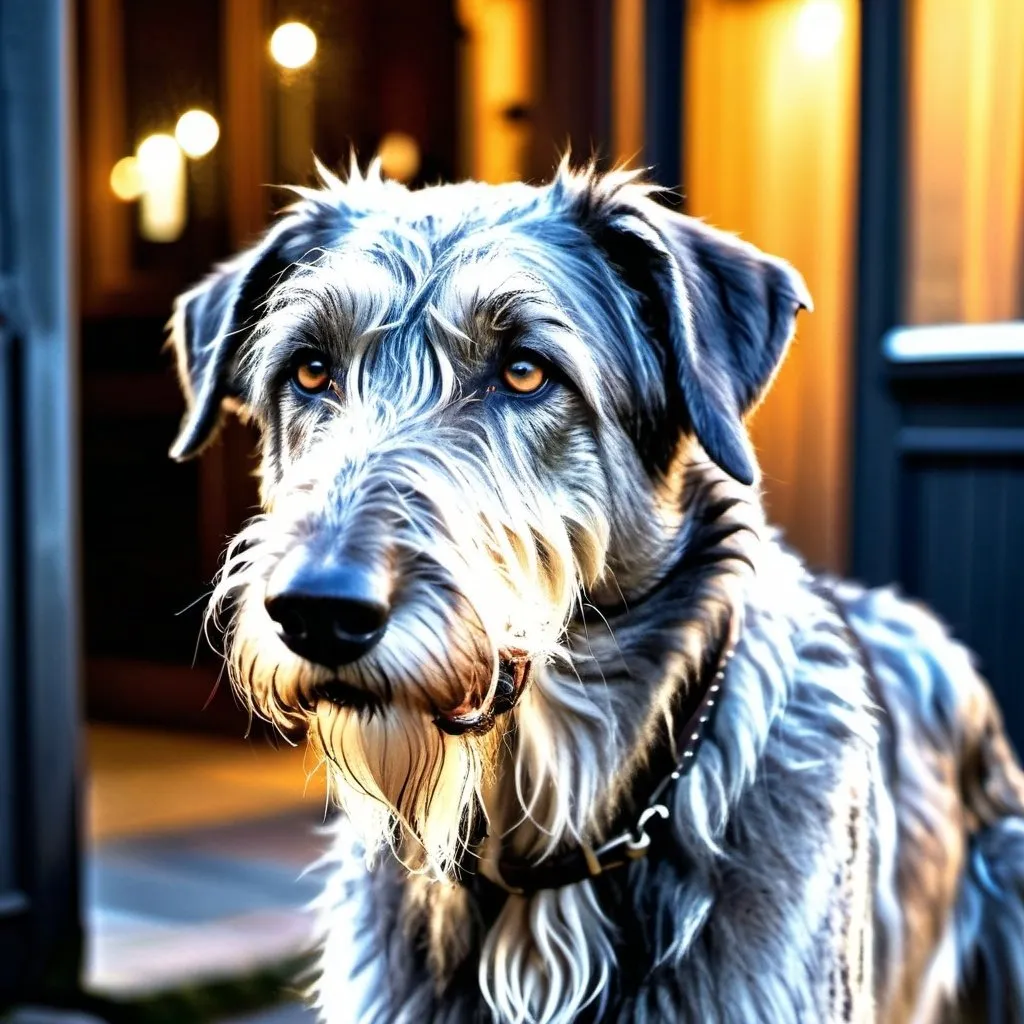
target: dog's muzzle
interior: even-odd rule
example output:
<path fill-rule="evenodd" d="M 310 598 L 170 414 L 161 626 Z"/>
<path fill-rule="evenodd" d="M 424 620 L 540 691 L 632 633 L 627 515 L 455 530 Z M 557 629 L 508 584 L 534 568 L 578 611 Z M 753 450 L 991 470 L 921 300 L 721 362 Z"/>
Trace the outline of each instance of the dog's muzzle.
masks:
<path fill-rule="evenodd" d="M 296 654 L 310 662 L 333 671 L 358 661 L 372 650 L 386 633 L 391 607 L 391 582 L 389 574 L 365 562 L 302 546 L 286 554 L 272 574 L 266 590 L 265 607 L 282 641 Z M 482 701 L 471 697 L 455 708 L 434 708 L 433 722 L 441 731 L 453 736 L 486 734 L 494 727 L 497 717 L 512 710 L 519 701 L 530 673 L 527 652 L 512 647 L 499 652 L 498 676 L 492 693 Z M 311 706 L 320 698 L 338 705 L 360 709 L 380 707 L 381 698 L 360 687 L 336 678 L 318 684 L 311 696 Z"/>

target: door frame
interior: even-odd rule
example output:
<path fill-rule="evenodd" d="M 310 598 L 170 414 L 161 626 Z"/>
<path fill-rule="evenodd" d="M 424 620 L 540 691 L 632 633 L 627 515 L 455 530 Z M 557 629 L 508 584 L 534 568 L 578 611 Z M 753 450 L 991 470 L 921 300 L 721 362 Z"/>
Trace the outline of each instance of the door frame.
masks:
<path fill-rule="evenodd" d="M 876 586 L 893 581 L 898 568 L 897 519 L 899 455 L 894 445 L 899 423 L 898 407 L 883 382 L 887 375 L 881 339 L 900 322 L 904 296 L 905 204 L 907 145 L 907 45 L 905 0 L 882 3 L 861 2 L 860 123 L 855 301 L 853 309 L 854 397 L 853 405 L 851 571 L 857 578 Z"/>
<path fill-rule="evenodd" d="M 72 175 L 74 39 L 71 0 L 0 0 L 0 209 L 0 474 L 0 693 L 0 742 L 7 759 L 0 767 L 0 799 L 6 814 L 0 841 L 0 1000 L 41 999 L 77 989 L 81 950 L 78 819 L 80 663 L 78 532 L 78 386 L 72 234 L 75 190 Z"/>

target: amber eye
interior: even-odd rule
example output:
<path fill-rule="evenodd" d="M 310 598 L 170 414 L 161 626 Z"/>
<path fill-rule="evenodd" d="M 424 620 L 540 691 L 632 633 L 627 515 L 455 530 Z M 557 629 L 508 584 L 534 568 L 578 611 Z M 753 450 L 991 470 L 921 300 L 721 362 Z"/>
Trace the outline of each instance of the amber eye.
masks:
<path fill-rule="evenodd" d="M 548 378 L 545 368 L 532 359 L 525 357 L 520 357 L 512 360 L 504 368 L 502 372 L 502 378 L 505 384 L 513 391 L 520 394 L 528 394 L 538 391 Z"/>
<path fill-rule="evenodd" d="M 304 391 L 311 394 L 322 392 L 329 386 L 331 379 L 329 366 L 324 359 L 314 356 L 307 356 L 296 362 L 293 372 L 293 381 Z"/>

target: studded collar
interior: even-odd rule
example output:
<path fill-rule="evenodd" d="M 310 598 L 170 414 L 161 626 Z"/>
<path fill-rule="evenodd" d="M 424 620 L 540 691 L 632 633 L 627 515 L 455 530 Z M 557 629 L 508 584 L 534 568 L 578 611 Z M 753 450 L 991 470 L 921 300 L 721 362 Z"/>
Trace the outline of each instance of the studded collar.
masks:
<path fill-rule="evenodd" d="M 718 657 L 694 690 L 695 703 L 681 733 L 682 750 L 671 771 L 660 779 L 632 823 L 599 846 L 581 843 L 549 858 L 536 862 L 506 853 L 499 856 L 495 873 L 470 872 L 462 865 L 462 884 L 474 889 L 487 888 L 514 895 L 531 895 L 544 889 L 555 889 L 604 874 L 647 856 L 655 840 L 657 826 L 666 824 L 671 816 L 673 788 L 695 763 L 698 750 L 721 697 L 728 664 L 734 655 L 739 637 L 739 614 L 734 611 Z"/>

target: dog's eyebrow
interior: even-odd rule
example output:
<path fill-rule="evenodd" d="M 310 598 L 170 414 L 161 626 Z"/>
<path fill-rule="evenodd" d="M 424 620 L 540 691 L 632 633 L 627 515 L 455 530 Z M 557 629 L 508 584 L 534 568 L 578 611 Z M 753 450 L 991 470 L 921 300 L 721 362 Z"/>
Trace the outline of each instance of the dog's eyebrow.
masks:
<path fill-rule="evenodd" d="M 593 410 L 599 413 L 603 405 L 600 392 L 596 385 L 599 376 L 592 348 L 581 335 L 569 316 L 564 313 L 540 291 L 522 291 L 499 296 L 500 303 L 495 312 L 494 329 L 507 337 L 512 345 L 519 344 L 546 359 L 561 371 Z"/>

